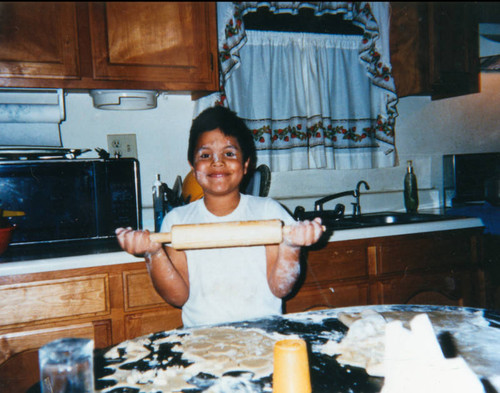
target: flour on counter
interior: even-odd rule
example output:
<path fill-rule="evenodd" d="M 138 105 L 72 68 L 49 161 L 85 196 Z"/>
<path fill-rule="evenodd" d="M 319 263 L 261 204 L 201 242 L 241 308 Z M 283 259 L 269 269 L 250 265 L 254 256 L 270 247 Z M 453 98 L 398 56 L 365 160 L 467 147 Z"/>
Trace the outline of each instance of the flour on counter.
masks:
<path fill-rule="evenodd" d="M 438 307 L 433 311 L 428 313 L 436 337 L 448 332 L 452 336 L 458 355 L 462 357 L 474 373 L 481 377 L 486 377 L 500 393 L 500 329 L 490 325 L 489 321 L 484 317 L 482 310 L 453 308 L 452 312 L 446 307 Z M 342 364 L 365 367 L 368 373 L 375 376 L 383 376 L 383 363 L 378 362 L 384 357 L 385 345 L 384 339 L 385 333 L 385 327 L 381 323 L 376 329 L 374 324 L 358 324 L 359 328 L 366 328 L 366 338 L 360 338 L 361 331 L 354 335 L 347 333 L 343 340 L 339 342 L 331 341 L 316 347 L 316 351 L 332 356 L 341 354 L 337 359 Z M 398 310 L 397 306 L 387 305 L 373 306 L 373 310 L 381 314 L 387 323 L 393 321 L 401 321 L 405 327 L 409 328 L 409 321 L 419 314 L 419 306 L 415 306 L 413 312 Z M 350 317 L 354 320 L 361 318 L 364 307 L 360 307 L 358 313 L 355 308 L 350 308 Z M 337 309 L 331 313 L 338 317 L 346 310 Z M 342 355 L 345 349 L 346 354 Z M 372 358 L 369 362 L 368 357 Z"/>
<path fill-rule="evenodd" d="M 198 374 L 209 375 L 214 378 L 206 383 L 213 383 L 211 391 L 215 392 L 226 384 L 232 384 L 240 387 L 242 391 L 251 391 L 253 378 L 259 379 L 273 373 L 273 355 L 274 345 L 277 341 L 292 337 L 274 333 L 268 333 L 259 329 L 239 329 L 231 327 L 218 327 L 216 328 L 203 328 L 181 331 L 158 338 L 141 338 L 127 341 L 108 351 L 105 356 L 109 360 L 120 360 L 117 364 L 108 367 L 114 370 L 113 374 L 100 380 L 114 380 L 118 383 L 100 392 L 108 392 L 118 388 L 134 388 L 146 393 L 161 391 L 165 392 L 175 392 L 196 387 Z M 122 369 L 120 367 L 140 360 L 147 364 L 144 371 L 140 371 L 141 367 L 132 370 Z M 165 359 L 161 359 L 161 349 L 166 343 L 170 346 L 172 354 Z M 183 364 L 179 366 L 172 365 L 172 360 L 176 356 Z M 226 378 L 228 372 L 240 377 Z"/>

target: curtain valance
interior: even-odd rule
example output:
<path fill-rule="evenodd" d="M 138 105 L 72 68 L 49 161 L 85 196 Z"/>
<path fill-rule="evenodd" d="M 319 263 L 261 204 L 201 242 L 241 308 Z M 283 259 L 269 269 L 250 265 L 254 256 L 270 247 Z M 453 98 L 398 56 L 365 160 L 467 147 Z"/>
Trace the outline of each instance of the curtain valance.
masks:
<path fill-rule="evenodd" d="M 391 166 L 395 164 L 394 131 L 397 98 L 391 72 L 389 48 L 389 3 L 316 2 L 312 3 L 288 2 L 242 2 L 238 3 L 218 3 L 219 48 L 221 69 L 221 92 L 197 101 L 195 115 L 215 103 L 227 106 L 242 116 L 254 133 L 259 162 L 269 165 L 274 172 L 310 168 L 365 168 Z M 323 34 L 245 31 L 243 16 L 248 12 L 254 11 L 261 6 L 266 6 L 272 11 L 278 13 L 286 12 L 296 14 L 303 7 L 314 9 L 315 14 L 338 13 L 363 29 L 363 36 L 343 36 Z"/>

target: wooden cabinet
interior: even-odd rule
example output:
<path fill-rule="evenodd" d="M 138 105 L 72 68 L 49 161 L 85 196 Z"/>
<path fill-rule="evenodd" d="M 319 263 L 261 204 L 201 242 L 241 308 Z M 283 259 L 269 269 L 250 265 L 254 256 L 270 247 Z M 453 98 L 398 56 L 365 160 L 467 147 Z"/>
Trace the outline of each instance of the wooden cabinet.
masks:
<path fill-rule="evenodd" d="M 0 79 L 2 85 L 9 85 L 5 78 L 24 78 L 31 80 L 36 78 L 57 79 L 74 79 L 79 78 L 80 74 L 78 47 L 76 8 L 75 3 L 49 3 L 41 2 L 33 3 L 11 2 L 1 2 L 0 7 Z"/>
<path fill-rule="evenodd" d="M 62 337 L 82 337 L 94 339 L 96 348 L 104 348 L 125 340 L 153 332 L 173 329 L 182 326 L 181 310 L 170 306 L 163 301 L 154 289 L 144 263 L 128 264 L 13 276 L 0 277 L 0 349 L 2 354 L 9 353 L 10 357 L 3 363 L 0 355 L 0 391 L 13 392 L 24 392 L 38 380 L 38 349 L 46 343 Z"/>
<path fill-rule="evenodd" d="M 110 2 L 105 4 L 97 3 L 90 3 L 90 27 L 92 47 L 93 71 L 93 78 L 103 80 L 125 80 L 159 82 L 167 86 L 172 85 L 178 90 L 194 89 L 199 90 L 206 89 L 214 86 L 214 77 L 213 72 L 216 55 L 211 49 L 211 36 L 201 32 L 209 32 L 212 24 L 210 17 L 215 17 L 210 12 L 210 4 L 206 3 L 143 2 L 135 3 Z"/>
<path fill-rule="evenodd" d="M 479 228 L 377 238 L 332 242 L 319 247 L 311 247 L 303 259 L 303 267 L 301 277 L 295 291 L 286 301 L 286 312 L 297 312 L 320 308 L 375 304 L 428 304 L 459 305 L 484 307 L 484 297 L 479 268 L 479 260 L 481 229 Z"/>
<path fill-rule="evenodd" d="M 218 87 L 216 12 L 215 2 L 145 2 L 35 3 L 1 3 L 0 23 L 0 86 L 19 87 L 40 87 L 90 89 L 144 89 L 178 91 L 215 91 Z"/>
<path fill-rule="evenodd" d="M 414 95 L 430 95 L 434 99 L 450 97 L 479 92 L 479 40 L 478 29 L 477 4 L 469 3 L 413 2 L 391 2 L 390 41 L 391 63 L 397 92 L 399 97 Z"/>

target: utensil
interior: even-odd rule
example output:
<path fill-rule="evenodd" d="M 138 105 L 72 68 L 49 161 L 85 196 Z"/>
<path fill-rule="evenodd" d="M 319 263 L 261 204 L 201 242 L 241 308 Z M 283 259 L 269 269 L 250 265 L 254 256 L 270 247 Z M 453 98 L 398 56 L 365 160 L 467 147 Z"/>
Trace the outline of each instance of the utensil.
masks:
<path fill-rule="evenodd" d="M 274 220 L 241 221 L 220 223 L 175 225 L 173 226 L 171 232 L 155 233 L 149 234 L 152 241 L 163 243 L 171 243 L 172 247 L 176 249 L 191 249 L 212 248 L 274 244 L 278 244 L 282 242 L 284 234 L 290 231 L 290 226 L 284 226 L 281 220 L 276 219 Z"/>

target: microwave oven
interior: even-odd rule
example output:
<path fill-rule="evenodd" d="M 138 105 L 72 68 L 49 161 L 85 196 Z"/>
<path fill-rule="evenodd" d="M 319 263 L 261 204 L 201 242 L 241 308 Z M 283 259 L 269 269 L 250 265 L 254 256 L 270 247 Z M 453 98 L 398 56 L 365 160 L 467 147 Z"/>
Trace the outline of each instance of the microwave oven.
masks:
<path fill-rule="evenodd" d="M 15 227 L 9 247 L 13 249 L 30 245 L 48 245 L 52 248 L 58 244 L 91 246 L 92 242 L 108 240 L 117 245 L 115 233 L 116 227 L 132 227 L 138 229 L 142 228 L 139 170 L 138 160 L 131 158 L 109 159 L 79 159 L 37 159 L 0 161 L 0 207 L 5 210 L 24 212 L 23 215 L 13 216 L 8 219 Z"/>
<path fill-rule="evenodd" d="M 452 154 L 443 156 L 443 180 L 444 208 L 461 206 L 483 204 L 486 199 L 486 182 L 491 179 L 500 174 L 500 152 L 494 152 L 490 153 Z"/>

